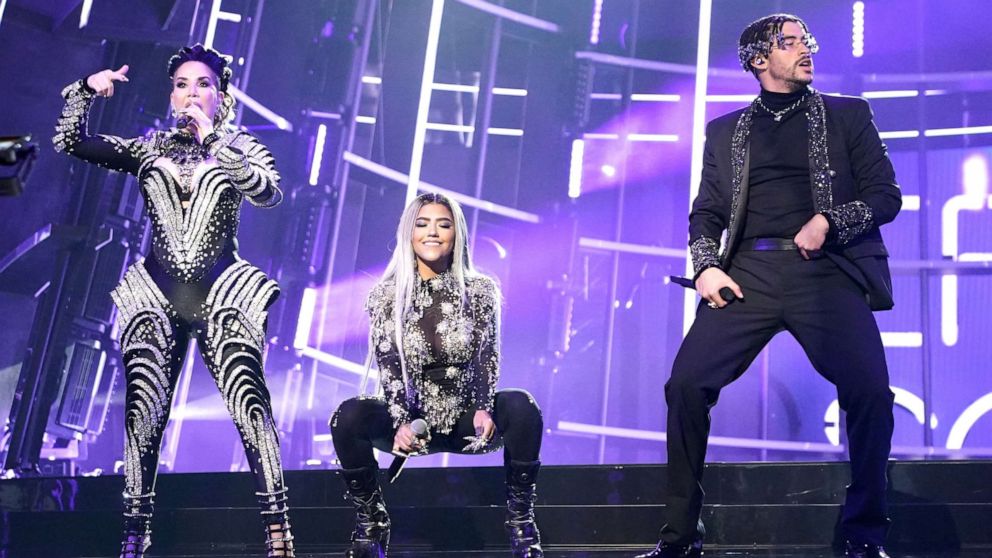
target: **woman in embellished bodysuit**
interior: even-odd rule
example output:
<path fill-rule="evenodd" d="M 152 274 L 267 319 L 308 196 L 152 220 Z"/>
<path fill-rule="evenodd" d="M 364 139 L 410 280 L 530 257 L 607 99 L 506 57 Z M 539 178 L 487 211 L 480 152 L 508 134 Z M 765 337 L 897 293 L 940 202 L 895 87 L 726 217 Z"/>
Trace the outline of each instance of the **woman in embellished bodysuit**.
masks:
<path fill-rule="evenodd" d="M 346 554 L 349 558 L 385 558 L 391 527 L 378 482 L 373 448 L 402 455 L 440 452 L 479 453 L 503 448 L 507 481 L 507 528 L 515 558 L 534 558 L 543 556 L 533 510 L 543 424 L 539 407 L 527 391 L 508 389 L 496 391 L 500 361 L 500 289 L 494 280 L 474 270 L 468 247 L 467 228 L 463 213 L 456 201 L 434 194 L 425 194 L 415 199 L 404 211 L 397 232 L 397 245 L 383 278 L 371 291 L 366 305 L 370 318 L 370 353 L 377 360 L 382 397 L 360 396 L 343 402 L 331 419 L 330 426 L 343 477 L 358 516 L 351 547 Z M 410 423 L 426 420 L 428 433 L 418 438 Z"/>
<path fill-rule="evenodd" d="M 152 225 L 152 249 L 145 259 L 132 265 L 111 295 L 119 311 L 121 353 L 126 372 L 126 426 L 123 558 L 140 558 L 150 544 L 154 489 L 161 442 L 178 376 L 191 338 L 195 339 L 239 431 L 254 478 L 270 556 L 294 556 L 277 431 L 263 374 L 263 358 L 267 310 L 280 293 L 276 283 L 238 256 L 236 236 L 242 199 L 260 207 L 273 207 L 282 199 L 271 153 L 251 135 L 228 128 L 234 100 L 227 91 L 231 73 L 227 60 L 215 51 L 198 45 L 182 49 L 170 59 L 168 69 L 172 86 L 171 101 L 178 127 L 131 139 L 87 133 L 87 115 L 96 96 L 111 97 L 116 82 L 126 82 L 127 65 L 116 71 L 104 70 L 66 87 L 62 93 L 66 101 L 54 140 L 56 149 L 106 168 L 137 176 Z"/>

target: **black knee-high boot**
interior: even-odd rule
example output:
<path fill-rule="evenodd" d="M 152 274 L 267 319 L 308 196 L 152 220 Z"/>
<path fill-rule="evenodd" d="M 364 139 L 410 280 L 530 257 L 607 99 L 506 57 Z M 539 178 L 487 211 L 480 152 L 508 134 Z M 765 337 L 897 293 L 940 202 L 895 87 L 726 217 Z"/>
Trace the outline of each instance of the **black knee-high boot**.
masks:
<path fill-rule="evenodd" d="M 153 513 L 153 501 L 154 493 L 135 495 L 124 493 L 124 529 L 122 540 L 120 558 L 142 558 L 145 552 L 151 543 L 151 531 L 150 524 Z"/>
<path fill-rule="evenodd" d="M 377 467 L 363 467 L 354 469 L 342 469 L 341 473 L 346 483 L 348 492 L 347 496 L 356 508 L 356 525 L 351 538 L 351 548 L 344 554 L 348 558 L 386 558 L 390 536 L 390 522 L 377 477 Z"/>
<path fill-rule="evenodd" d="M 540 558 L 544 556 L 541 546 L 540 535 L 534 515 L 534 504 L 536 500 L 536 479 L 540 466 L 540 461 L 523 462 L 510 460 L 507 466 L 507 519 L 505 525 L 509 534 L 514 558 Z"/>

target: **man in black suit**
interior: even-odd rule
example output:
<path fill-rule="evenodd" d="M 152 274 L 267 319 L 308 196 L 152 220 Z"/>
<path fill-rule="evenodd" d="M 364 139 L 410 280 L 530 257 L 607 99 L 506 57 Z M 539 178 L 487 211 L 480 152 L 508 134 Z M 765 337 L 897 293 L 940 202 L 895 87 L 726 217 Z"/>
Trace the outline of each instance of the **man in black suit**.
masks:
<path fill-rule="evenodd" d="M 846 413 L 852 476 L 841 521 L 848 556 L 887 558 L 883 545 L 888 523 L 885 498 L 886 468 L 893 426 L 893 402 L 881 337 L 871 310 L 891 309 L 891 281 L 879 226 L 893 220 L 901 207 L 901 194 L 867 102 L 859 98 L 824 95 L 810 87 L 817 44 L 802 20 L 789 14 L 775 14 L 750 23 L 739 40 L 740 62 L 761 84 L 760 94 L 750 106 L 708 123 L 700 190 L 689 217 L 690 245 L 696 290 L 704 300 L 675 360 L 672 375 L 665 388 L 668 411 L 668 480 L 667 521 L 656 549 L 638 558 L 694 558 L 702 555 L 702 475 L 710 422 L 708 409 L 716 403 L 720 390 L 741 375 L 775 333 L 786 330 L 798 340 L 818 372 L 836 386 L 841 407 Z M 737 299 L 729 302 L 728 288 Z"/>

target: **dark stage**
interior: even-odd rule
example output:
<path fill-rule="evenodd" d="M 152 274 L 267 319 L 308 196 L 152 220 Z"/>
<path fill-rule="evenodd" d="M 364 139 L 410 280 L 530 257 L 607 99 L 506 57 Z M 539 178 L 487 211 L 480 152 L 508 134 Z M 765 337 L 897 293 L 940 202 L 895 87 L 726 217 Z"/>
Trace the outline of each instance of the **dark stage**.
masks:
<path fill-rule="evenodd" d="M 702 516 L 707 526 L 707 556 L 833 557 L 834 531 L 848 477 L 844 463 L 773 464 L 746 463 L 708 465 L 704 485 L 708 499 Z M 536 512 L 550 556 L 629 557 L 653 545 L 662 514 L 664 466 L 616 466 L 612 467 L 550 467 L 543 471 Z M 508 556 L 503 525 L 503 472 L 496 468 L 414 469 L 405 472 L 397 483 L 384 488 L 394 525 L 391 556 Z M 992 555 L 992 488 L 992 462 L 892 462 L 889 472 L 890 515 L 893 521 L 888 548 L 901 558 Z M 99 478 L 23 479 L 3 482 L 2 508 L 8 556 L 63 558 L 110 556 L 115 550 L 122 479 L 108 476 Z M 261 553 L 258 521 L 247 474 L 185 474 L 161 476 L 151 556 L 241 556 Z M 300 556 L 330 556 L 342 553 L 354 521 L 336 473 L 325 471 L 294 471 L 286 474 L 295 504 L 291 517 Z"/>
<path fill-rule="evenodd" d="M 794 549 L 760 550 L 748 549 L 720 549 L 703 551 L 706 557 L 725 558 L 834 558 L 841 555 L 832 552 L 798 548 Z M 545 553 L 547 558 L 631 558 L 645 550 L 639 548 L 623 551 L 573 550 L 551 550 Z M 415 558 L 432 557 L 451 558 L 464 556 L 470 558 L 506 558 L 508 552 L 486 551 L 421 552 L 417 551 L 407 552 L 390 552 L 389 556 L 399 558 Z M 962 551 L 953 553 L 921 553 L 911 552 L 898 555 L 902 558 L 984 558 L 989 556 L 988 551 Z M 169 555 L 175 558 L 202 558 L 206 556 L 213 558 L 255 558 L 259 554 L 192 554 L 188 555 Z M 299 558 L 340 558 L 342 552 L 324 553 L 314 553 L 304 552 L 297 554 Z M 110 555 L 92 555 L 78 558 L 106 558 Z"/>

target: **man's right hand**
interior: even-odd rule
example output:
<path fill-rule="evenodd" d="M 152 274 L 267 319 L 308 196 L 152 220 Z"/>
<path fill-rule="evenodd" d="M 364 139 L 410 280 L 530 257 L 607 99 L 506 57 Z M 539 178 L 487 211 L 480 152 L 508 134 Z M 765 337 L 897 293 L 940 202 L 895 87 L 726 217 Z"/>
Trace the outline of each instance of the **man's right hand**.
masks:
<path fill-rule="evenodd" d="M 108 69 L 98 72 L 87 77 L 86 82 L 87 86 L 94 90 L 98 96 L 111 97 L 114 93 L 114 82 L 118 81 L 123 82 L 129 81 L 126 75 L 129 69 L 128 65 L 124 64 L 122 67 L 115 71 Z"/>
<path fill-rule="evenodd" d="M 729 303 L 720 296 L 719 291 L 725 287 L 729 287 L 739 299 L 743 299 L 744 295 L 737 283 L 719 267 L 709 267 L 700 274 L 695 283 L 697 292 L 703 299 L 707 300 L 711 308 L 724 308 Z"/>

